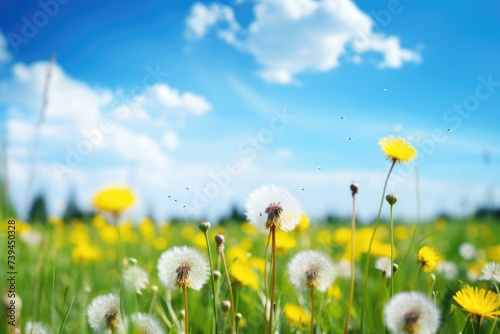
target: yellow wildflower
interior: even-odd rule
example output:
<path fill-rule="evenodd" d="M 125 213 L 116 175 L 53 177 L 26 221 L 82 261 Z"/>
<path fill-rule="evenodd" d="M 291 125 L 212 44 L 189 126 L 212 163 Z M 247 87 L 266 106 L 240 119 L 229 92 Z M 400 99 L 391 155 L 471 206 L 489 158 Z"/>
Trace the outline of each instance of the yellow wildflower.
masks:
<path fill-rule="evenodd" d="M 427 273 L 431 272 L 434 268 L 436 265 L 439 258 L 437 251 L 433 248 L 428 246 L 423 246 L 419 251 L 417 255 L 417 262 L 419 262 L 422 266 L 423 271 Z"/>
<path fill-rule="evenodd" d="M 257 276 L 255 272 L 243 261 L 235 261 L 229 269 L 229 273 L 233 278 L 235 282 L 243 286 L 250 286 L 253 290 L 257 291 L 258 289 L 259 281 Z"/>
<path fill-rule="evenodd" d="M 86 263 L 90 261 L 96 261 L 101 258 L 101 254 L 100 249 L 86 242 L 81 242 L 75 246 L 72 251 L 71 255 L 74 262 Z"/>
<path fill-rule="evenodd" d="M 488 317 L 492 319 L 500 315 L 499 306 L 500 308 L 500 303 L 498 295 L 494 292 L 483 289 L 479 289 L 476 287 L 467 286 L 455 294 L 453 298 L 462 308 L 466 312 L 468 317 L 473 316 L 478 318 L 479 320 L 484 317 Z"/>
<path fill-rule="evenodd" d="M 310 225 L 310 221 L 308 216 L 304 213 L 302 213 L 301 219 L 300 219 L 298 224 L 295 229 L 298 233 L 300 233 L 306 230 Z"/>
<path fill-rule="evenodd" d="M 288 233 L 281 230 L 277 230 L 276 233 L 276 251 L 277 253 L 282 255 L 286 253 L 287 251 L 296 246 L 296 240 Z"/>
<path fill-rule="evenodd" d="M 394 139 L 394 136 L 380 138 L 379 144 L 382 150 L 386 155 L 388 160 L 392 160 L 394 162 L 409 162 L 416 158 L 417 154 L 416 150 L 411 144 L 407 142 L 403 139 L 399 137 Z"/>
<path fill-rule="evenodd" d="M 139 225 L 139 231 L 141 235 L 147 238 L 153 236 L 155 232 L 155 225 L 153 221 L 149 218 L 145 218 L 143 219 L 142 219 Z"/>
<path fill-rule="evenodd" d="M 98 192 L 93 201 L 95 207 L 101 210 L 113 213 L 114 214 L 118 214 L 124 211 L 130 207 L 134 203 L 135 199 L 133 192 L 130 188 L 122 186 L 116 186 L 114 187 L 109 187 L 105 188 Z"/>
<path fill-rule="evenodd" d="M 311 319 L 309 313 L 301 307 L 297 305 L 286 303 L 284 306 L 284 310 L 283 310 L 286 318 L 288 322 L 296 326 L 307 325 L 310 323 Z"/>

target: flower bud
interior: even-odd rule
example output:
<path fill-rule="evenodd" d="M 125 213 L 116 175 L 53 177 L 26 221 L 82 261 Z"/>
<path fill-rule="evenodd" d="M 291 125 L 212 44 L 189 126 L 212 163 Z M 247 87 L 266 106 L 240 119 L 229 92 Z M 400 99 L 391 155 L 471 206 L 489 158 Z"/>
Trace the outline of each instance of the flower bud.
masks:
<path fill-rule="evenodd" d="M 352 193 L 353 196 L 357 194 L 359 189 L 358 183 L 354 182 L 350 185 L 350 191 L 351 189 Z"/>
<path fill-rule="evenodd" d="M 225 239 L 223 234 L 219 233 L 215 236 L 215 241 L 218 247 L 219 247 L 224 243 Z"/>
<path fill-rule="evenodd" d="M 226 314 L 230 308 L 231 306 L 231 304 L 229 300 L 223 300 L 221 304 L 221 308 L 223 313 Z"/>
<path fill-rule="evenodd" d="M 215 280 L 217 280 L 221 278 L 222 276 L 221 272 L 217 270 L 214 270 L 213 272 L 213 276 Z"/>
<path fill-rule="evenodd" d="M 398 200 L 398 196 L 396 194 L 392 193 L 388 194 L 387 193 L 386 198 L 387 202 L 392 206 L 392 205 L 396 204 L 397 200 Z"/>
<path fill-rule="evenodd" d="M 207 232 L 209 229 L 211 225 L 209 221 L 203 220 L 202 220 L 199 225 L 199 229 L 203 232 Z"/>

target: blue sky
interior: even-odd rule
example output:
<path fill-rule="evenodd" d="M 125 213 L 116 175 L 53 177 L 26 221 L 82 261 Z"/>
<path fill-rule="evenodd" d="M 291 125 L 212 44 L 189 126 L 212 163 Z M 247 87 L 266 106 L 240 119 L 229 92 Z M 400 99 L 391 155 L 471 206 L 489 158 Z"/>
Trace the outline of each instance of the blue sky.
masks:
<path fill-rule="evenodd" d="M 358 213 L 363 219 L 375 215 L 389 164 L 378 147 L 378 139 L 388 135 L 402 136 L 419 149 L 419 160 L 410 166 L 397 167 L 387 190 L 399 194 L 397 216 L 412 219 L 416 217 L 416 169 L 418 165 L 422 217 L 429 218 L 441 212 L 465 215 L 486 202 L 500 203 L 499 143 L 500 105 L 500 43 L 499 37 L 500 5 L 495 2 L 456 2 L 452 4 L 421 1 L 282 0 L 278 1 L 144 1 L 139 3 L 64 0 L 18 1 L 6 0 L 0 6 L 0 116 L 12 198 L 20 211 L 26 210 L 26 198 L 39 191 L 48 194 L 52 214 L 62 211 L 68 194 L 73 192 L 82 206 L 88 208 L 93 194 L 107 184 L 130 184 L 140 197 L 130 214 L 138 216 L 150 211 L 157 217 L 215 218 L 235 203 L 243 207 L 247 195 L 257 186 L 273 183 L 286 187 L 300 199 L 306 212 L 314 218 L 330 213 L 347 216 L 350 211 L 349 184 L 355 180 L 360 186 Z M 46 112 L 37 130 L 50 55 L 57 55 L 51 74 Z M 34 184 L 26 184 L 34 155 L 36 163 Z"/>

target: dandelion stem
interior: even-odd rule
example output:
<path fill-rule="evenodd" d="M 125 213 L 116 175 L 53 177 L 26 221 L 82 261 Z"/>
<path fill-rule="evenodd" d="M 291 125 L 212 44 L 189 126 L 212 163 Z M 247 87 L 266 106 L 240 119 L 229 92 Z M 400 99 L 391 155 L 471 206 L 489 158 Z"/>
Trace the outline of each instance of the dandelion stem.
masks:
<path fill-rule="evenodd" d="M 350 290 L 349 301 L 348 305 L 345 325 L 344 330 L 344 334 L 348 333 L 349 324 L 350 320 L 350 315 L 353 302 L 354 288 L 354 281 L 355 277 L 354 270 L 355 269 L 354 264 L 354 254 L 355 232 L 355 192 L 353 192 L 352 195 L 353 202 L 352 206 L 351 229 L 351 262 L 350 275 Z"/>
<path fill-rule="evenodd" d="M 233 293 L 231 284 L 228 271 L 227 263 L 225 258 L 224 251 L 221 251 L 220 253 L 224 268 L 226 280 L 228 285 L 229 294 L 230 294 L 231 314 L 231 332 L 234 333 L 235 331 L 235 310 Z"/>
<path fill-rule="evenodd" d="M 394 239 L 393 218 L 393 204 L 391 204 L 390 207 L 390 228 L 391 248 L 391 253 L 390 251 L 391 257 L 391 269 L 390 267 L 391 273 L 391 282 L 390 280 L 391 286 L 390 293 L 390 297 L 391 299 L 394 294 Z"/>
<path fill-rule="evenodd" d="M 363 327 L 364 323 L 363 323 L 365 307 L 365 302 L 367 299 L 367 293 L 369 269 L 370 258 L 371 250 L 373 242 L 379 222 L 385 194 L 389 178 L 395 165 L 397 161 L 394 159 L 387 175 L 384 185 L 377 217 L 372 235 L 370 241 L 368 249 L 367 257 L 365 266 L 364 277 L 365 282 L 364 283 L 362 304 L 360 320 L 360 332 L 363 333 Z"/>
<path fill-rule="evenodd" d="M 210 244 L 208 236 L 208 230 L 204 232 L 207 246 L 207 250 L 209 259 L 211 276 L 211 280 L 213 296 L 213 309 L 214 315 L 215 333 L 218 333 L 218 324 L 217 311 L 216 294 L 215 283 L 213 266 L 212 259 Z"/>
<path fill-rule="evenodd" d="M 268 332 L 270 334 L 272 333 L 273 324 L 274 302 L 274 301 L 276 278 L 276 227 L 271 225 L 270 230 L 272 242 L 271 248 L 272 256 L 271 290 L 270 309 L 269 321 Z"/>
<path fill-rule="evenodd" d="M 266 324 L 267 318 L 267 302 L 269 298 L 268 297 L 268 275 L 267 270 L 268 256 L 269 246 L 271 238 L 271 230 L 268 235 L 268 237 L 266 245 L 265 257 L 264 278 L 264 293 L 265 297 L 264 308 L 264 334 L 268 333 L 267 332 L 267 322 Z"/>
<path fill-rule="evenodd" d="M 480 328 L 481 322 L 482 319 L 481 316 L 478 316 L 477 319 L 477 334 L 481 333 L 480 332 Z"/>
<path fill-rule="evenodd" d="M 188 334 L 189 332 L 189 326 L 188 307 L 188 303 L 187 294 L 187 290 L 185 286 L 182 287 L 183 291 L 185 311 L 184 319 L 185 321 L 185 333 Z"/>
<path fill-rule="evenodd" d="M 461 333 L 465 334 L 465 332 L 467 328 L 470 321 L 470 317 L 467 317 L 467 320 L 463 329 Z"/>
<path fill-rule="evenodd" d="M 494 331 L 496 327 L 496 323 L 497 323 L 499 317 L 495 317 L 490 334 L 493 334 L 493 330 Z M 494 286 L 496 290 L 497 294 L 497 296 L 500 296 L 500 292 L 497 284 L 495 283 L 494 282 Z M 497 308 L 497 311 L 500 310 L 500 304 Z"/>
<path fill-rule="evenodd" d="M 311 286 L 311 322 L 310 324 L 311 334 L 314 334 L 314 317 L 315 301 L 314 290 L 314 286 Z"/>
<path fill-rule="evenodd" d="M 422 264 L 419 270 L 417 282 L 417 291 L 420 291 L 420 283 L 421 275 L 424 264 Z"/>

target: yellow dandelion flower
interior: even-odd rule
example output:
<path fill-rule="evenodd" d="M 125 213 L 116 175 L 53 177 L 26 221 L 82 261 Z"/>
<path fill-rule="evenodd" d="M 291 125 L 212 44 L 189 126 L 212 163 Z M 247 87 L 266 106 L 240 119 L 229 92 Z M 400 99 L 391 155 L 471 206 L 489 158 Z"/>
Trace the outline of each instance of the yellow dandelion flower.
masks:
<path fill-rule="evenodd" d="M 487 253 L 488 258 L 496 262 L 500 262 L 500 243 L 499 245 L 491 246 L 487 247 L 486 251 Z"/>
<path fill-rule="evenodd" d="M 408 239 L 409 235 L 409 234 L 408 230 L 406 226 L 400 226 L 402 225 L 395 227 L 394 231 L 394 235 L 397 240 L 404 240 Z"/>
<path fill-rule="evenodd" d="M 295 247 L 297 243 L 295 239 L 290 234 L 285 232 L 281 230 L 277 230 L 276 233 L 276 252 L 279 254 L 283 255 L 289 250 Z"/>
<path fill-rule="evenodd" d="M 130 188 L 122 186 L 116 186 L 114 187 L 109 187 L 105 188 L 97 193 L 93 201 L 94 205 L 97 209 L 110 212 L 114 214 L 117 214 L 122 212 L 129 208 L 134 202 L 135 198 L 134 194 Z"/>
<path fill-rule="evenodd" d="M 155 249 L 160 250 L 165 250 L 167 246 L 167 240 L 163 237 L 156 237 L 153 241 L 153 245 Z"/>
<path fill-rule="evenodd" d="M 92 261 L 96 261 L 101 258 L 101 254 L 100 249 L 86 242 L 81 242 L 74 247 L 71 254 L 74 262 L 85 263 Z"/>
<path fill-rule="evenodd" d="M 474 316 L 480 319 L 486 317 L 493 319 L 500 315 L 499 309 L 500 305 L 499 296 L 494 292 L 483 289 L 479 289 L 476 287 L 467 286 L 455 294 L 453 298 L 462 308 L 466 312 L 468 317 Z"/>
<path fill-rule="evenodd" d="M 139 225 L 139 231 L 142 236 L 146 237 L 150 237 L 154 235 L 155 231 L 155 225 L 153 221 L 149 218 L 146 218 L 142 219 Z"/>
<path fill-rule="evenodd" d="M 240 284 L 242 286 L 250 286 L 253 290 L 257 291 L 258 289 L 259 281 L 257 276 L 255 272 L 243 261 L 237 261 L 233 263 L 229 269 L 229 274 L 232 276 L 236 283 Z"/>
<path fill-rule="evenodd" d="M 104 225 L 104 226 L 98 229 L 99 236 L 101 240 L 108 244 L 114 244 L 118 242 L 118 236 L 116 228 L 110 225 Z"/>
<path fill-rule="evenodd" d="M 309 313 L 301 307 L 297 305 L 286 303 L 284 306 L 284 310 L 283 310 L 286 318 L 288 322 L 296 326 L 307 325 L 310 323 L 311 319 Z"/>
<path fill-rule="evenodd" d="M 192 238 L 192 244 L 197 247 L 204 250 L 208 248 L 207 247 L 205 235 L 203 232 L 198 232 L 200 233 L 195 234 L 194 238 Z"/>
<path fill-rule="evenodd" d="M 332 239 L 332 234 L 327 230 L 322 230 L 317 234 L 316 239 L 320 244 L 326 245 L 331 243 Z"/>
<path fill-rule="evenodd" d="M 417 255 L 417 262 L 419 262 L 422 266 L 423 271 L 427 273 L 431 272 L 434 268 L 436 265 L 439 258 L 437 251 L 433 248 L 428 246 L 423 246 L 419 251 Z"/>
<path fill-rule="evenodd" d="M 417 157 L 417 152 L 415 148 L 409 143 L 400 137 L 394 138 L 394 136 L 380 138 L 379 144 L 382 150 L 386 155 L 388 160 L 392 160 L 394 162 L 409 162 Z"/>
<path fill-rule="evenodd" d="M 302 213 L 302 215 L 300 219 L 298 224 L 295 229 L 298 233 L 300 233 L 306 230 L 310 225 L 310 221 L 308 216 L 304 213 Z"/>
<path fill-rule="evenodd" d="M 107 223 L 105 218 L 103 215 L 97 214 L 99 215 L 96 215 L 92 218 L 91 223 L 94 227 L 99 228 L 101 228 L 107 225 Z"/>
<path fill-rule="evenodd" d="M 253 256 L 248 259 L 248 264 L 253 268 L 257 270 L 262 273 L 264 272 L 266 263 L 264 258 L 254 257 Z"/>
<path fill-rule="evenodd" d="M 246 222 L 241 225 L 242 230 L 246 233 L 245 234 L 255 235 L 259 233 L 259 230 L 253 225 L 248 222 Z"/>
<path fill-rule="evenodd" d="M 329 287 L 327 291 L 327 297 L 332 298 L 337 300 L 341 299 L 343 295 L 341 290 L 339 286 L 335 285 L 333 285 Z"/>

